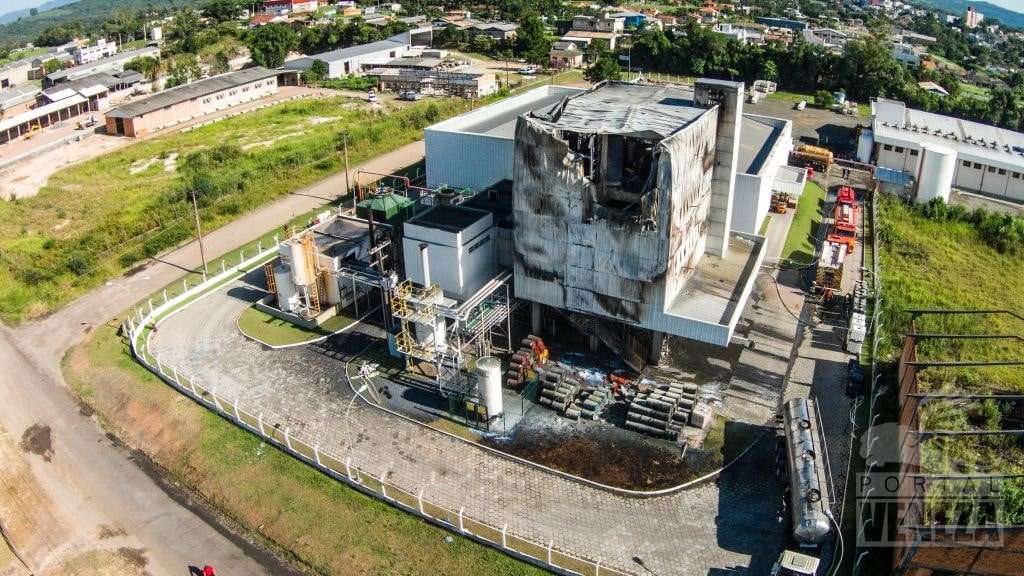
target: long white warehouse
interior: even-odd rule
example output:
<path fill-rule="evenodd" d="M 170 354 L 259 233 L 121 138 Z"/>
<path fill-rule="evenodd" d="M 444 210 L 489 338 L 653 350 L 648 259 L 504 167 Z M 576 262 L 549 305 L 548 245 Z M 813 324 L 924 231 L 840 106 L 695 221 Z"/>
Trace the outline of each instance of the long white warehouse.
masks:
<path fill-rule="evenodd" d="M 956 165 L 952 181 L 953 188 L 977 192 L 1024 203 L 1024 134 L 979 123 L 909 108 L 902 102 L 884 99 L 872 103 L 873 115 L 871 135 L 861 137 L 867 144 L 860 149 L 861 161 L 873 161 L 879 166 L 919 175 L 918 165 L 922 152 L 922 145 L 932 145 L 937 148 L 953 150 L 956 156 Z"/>

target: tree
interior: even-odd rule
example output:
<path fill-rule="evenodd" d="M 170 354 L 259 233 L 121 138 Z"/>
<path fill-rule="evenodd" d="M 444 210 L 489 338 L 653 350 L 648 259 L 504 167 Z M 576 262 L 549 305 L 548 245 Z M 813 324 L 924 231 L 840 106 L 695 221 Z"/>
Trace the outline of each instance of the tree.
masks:
<path fill-rule="evenodd" d="M 201 10 L 203 14 L 217 22 L 222 22 L 234 20 L 240 16 L 242 4 L 239 0 L 210 0 L 201 5 Z"/>
<path fill-rule="evenodd" d="M 186 84 L 197 78 L 201 75 L 201 68 L 197 57 L 193 54 L 183 54 L 172 57 L 167 65 L 169 77 L 165 87 L 172 87 Z"/>
<path fill-rule="evenodd" d="M 78 36 L 84 33 L 83 24 L 78 21 L 68 23 L 49 26 L 35 39 L 34 44 L 38 46 L 58 46 L 69 42 Z"/>
<path fill-rule="evenodd" d="M 778 68 L 775 62 L 771 60 L 766 60 L 761 69 L 761 73 L 762 79 L 772 81 L 776 81 L 778 78 Z"/>
<path fill-rule="evenodd" d="M 902 90 L 906 80 L 906 70 L 891 55 L 887 46 L 878 40 L 868 39 L 864 40 L 852 40 L 846 44 L 839 65 L 838 76 L 839 86 L 845 87 L 853 98 L 859 101 L 865 101 L 873 97 L 894 95 Z"/>
<path fill-rule="evenodd" d="M 599 82 L 605 80 L 620 80 L 622 77 L 622 71 L 615 59 L 615 56 L 611 53 L 606 52 L 584 71 L 584 75 L 585 79 L 591 82 Z"/>
<path fill-rule="evenodd" d="M 819 107 L 824 108 L 832 108 L 835 104 L 835 98 L 832 93 L 827 90 L 817 90 L 814 95 L 814 104 Z"/>
<path fill-rule="evenodd" d="M 138 72 L 146 77 L 151 82 L 155 81 L 159 73 L 160 63 L 156 58 L 149 56 L 141 56 L 133 59 L 124 64 L 124 69 L 131 70 Z"/>
<path fill-rule="evenodd" d="M 64 62 L 55 58 L 52 58 L 44 62 L 43 67 L 46 74 L 48 75 L 52 73 L 65 68 Z"/>
<path fill-rule="evenodd" d="M 308 84 L 318 83 L 328 77 L 329 71 L 329 67 L 323 60 L 315 59 L 312 63 L 310 69 L 305 74 L 305 79 Z"/>
<path fill-rule="evenodd" d="M 37 16 L 39 12 L 38 13 L 38 8 L 31 8 L 29 14 L 30 12 L 30 16 Z"/>
<path fill-rule="evenodd" d="M 519 26 L 516 31 L 515 48 L 517 55 L 534 64 L 542 64 L 547 62 L 551 46 L 551 42 L 547 36 L 542 22 L 536 14 L 531 12 L 523 16 L 519 21 Z"/>
<path fill-rule="evenodd" d="M 276 23 L 272 23 L 258 28 L 249 35 L 248 44 L 252 60 L 258 65 L 269 68 L 277 68 L 283 64 L 288 53 L 297 42 L 298 38 L 295 32 L 288 26 Z"/>
<path fill-rule="evenodd" d="M 197 13 L 192 8 L 186 8 L 176 12 L 168 31 L 168 38 L 173 45 L 173 50 L 177 52 L 196 53 L 201 47 L 199 39 L 199 34 L 202 26 Z"/>

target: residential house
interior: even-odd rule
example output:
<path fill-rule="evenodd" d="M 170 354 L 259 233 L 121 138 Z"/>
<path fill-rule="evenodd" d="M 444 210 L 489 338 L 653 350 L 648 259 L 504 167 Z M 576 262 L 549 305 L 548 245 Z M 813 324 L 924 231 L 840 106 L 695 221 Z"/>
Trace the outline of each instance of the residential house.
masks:
<path fill-rule="evenodd" d="M 560 40 L 553 43 L 549 55 L 549 62 L 551 67 L 555 69 L 568 69 L 581 67 L 583 63 L 583 51 L 573 42 Z"/>

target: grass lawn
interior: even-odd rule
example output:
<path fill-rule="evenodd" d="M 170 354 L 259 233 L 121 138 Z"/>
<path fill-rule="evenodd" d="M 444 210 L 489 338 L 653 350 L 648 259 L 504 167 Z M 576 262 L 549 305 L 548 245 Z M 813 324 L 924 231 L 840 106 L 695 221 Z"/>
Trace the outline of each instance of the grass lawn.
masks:
<path fill-rule="evenodd" d="M 341 484 L 276 449 L 184 397 L 132 360 L 124 343 L 110 326 L 97 327 L 67 355 L 62 366 L 72 390 L 96 411 L 104 426 L 134 447 L 144 450 L 173 479 L 196 490 L 206 501 L 265 543 L 277 548 L 315 574 L 382 574 L 539 575 L 545 572 L 459 536 L 447 544 L 444 539 L 451 534 Z"/>
<path fill-rule="evenodd" d="M 243 213 L 341 170 L 344 164 L 338 149 L 340 131 L 349 132 L 349 162 L 354 165 L 422 137 L 422 127 L 475 105 L 458 99 L 423 102 L 385 113 L 372 111 L 350 98 L 288 102 L 232 118 L 189 132 L 172 134 L 132 145 L 57 172 L 36 197 L 0 203 L 0 319 L 10 323 L 43 315 L 137 263 L 190 238 L 193 225 L 185 190 L 198 189 L 204 230 L 210 230 L 231 221 Z"/>
<path fill-rule="evenodd" d="M 806 101 L 808 105 L 813 104 L 814 98 L 812 94 L 807 94 L 780 90 L 777 91 L 767 97 L 771 99 L 787 101 L 797 103 L 802 100 Z"/>
<path fill-rule="evenodd" d="M 48 53 L 49 49 L 45 47 L 38 47 L 36 48 L 32 48 L 13 50 L 6 58 L 0 58 L 0 66 L 20 59 L 37 57 Z"/>
<path fill-rule="evenodd" d="M 990 90 L 976 85 L 964 82 L 960 82 L 960 87 L 962 94 L 968 97 L 975 98 L 979 100 L 986 101 L 990 100 Z"/>
<path fill-rule="evenodd" d="M 801 266 L 813 262 L 816 251 L 816 243 L 818 228 L 822 219 L 822 208 L 825 198 L 825 191 L 816 183 L 808 181 L 799 200 L 782 252 L 782 260 L 794 265 Z"/>
<path fill-rule="evenodd" d="M 238 318 L 238 327 L 244 335 L 268 345 L 275 346 L 296 344 L 312 341 L 338 332 L 354 323 L 355 319 L 343 314 L 337 315 L 327 320 L 316 329 L 307 329 L 273 316 L 252 306 L 246 309 Z"/>

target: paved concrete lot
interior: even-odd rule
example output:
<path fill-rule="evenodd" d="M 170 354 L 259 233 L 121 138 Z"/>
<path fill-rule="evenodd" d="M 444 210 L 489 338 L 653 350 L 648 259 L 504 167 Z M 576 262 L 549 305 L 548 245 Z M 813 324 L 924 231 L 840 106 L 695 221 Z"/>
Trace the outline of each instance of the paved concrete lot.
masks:
<path fill-rule="evenodd" d="M 240 407 L 263 414 L 263 421 L 319 445 L 319 449 L 342 460 L 351 455 L 354 464 L 416 494 L 422 489 L 425 499 L 455 510 L 465 506 L 465 515 L 499 527 L 507 523 L 509 532 L 540 542 L 553 541 L 555 548 L 636 573 L 644 572 L 632 559 L 638 556 L 655 574 L 765 574 L 785 541 L 786 526 L 779 521 L 781 494 L 775 475 L 775 447 L 770 437 L 762 439 L 752 451 L 716 481 L 671 495 L 648 498 L 626 498 L 509 459 L 354 400 L 344 376 L 345 363 L 372 342 L 377 329 L 369 328 L 346 333 L 312 346 L 272 351 L 244 338 L 234 327 L 235 317 L 260 294 L 258 272 L 247 280 L 242 280 L 201 299 L 163 322 L 150 347 L 165 362 L 209 385 L 222 397 L 237 397 Z"/>
<path fill-rule="evenodd" d="M 756 104 L 744 103 L 744 112 L 792 120 L 793 124 L 793 137 L 796 144 L 811 144 L 827 146 L 836 153 L 844 156 L 855 152 L 856 142 L 852 138 L 852 129 L 859 124 L 869 125 L 870 119 L 849 116 L 831 111 L 808 107 L 802 111 L 794 110 L 794 102 L 769 98 L 762 100 Z"/>

